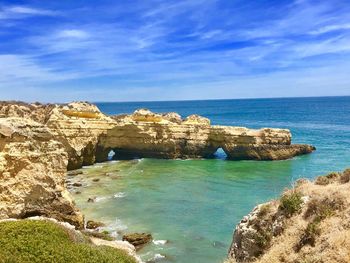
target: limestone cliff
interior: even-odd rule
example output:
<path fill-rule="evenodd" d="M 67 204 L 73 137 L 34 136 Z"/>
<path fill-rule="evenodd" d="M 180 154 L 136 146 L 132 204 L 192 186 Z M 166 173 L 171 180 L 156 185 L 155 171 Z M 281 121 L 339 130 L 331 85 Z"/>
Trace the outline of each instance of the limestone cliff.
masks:
<path fill-rule="evenodd" d="M 35 215 L 43 215 L 72 223 L 78 227 L 83 227 L 83 217 L 74 206 L 65 187 L 65 180 L 68 157 L 64 147 L 61 143 L 55 140 L 53 135 L 47 127 L 39 123 L 26 118 L 10 117 L 12 118 L 0 118 L 0 219 L 9 218 L 24 218 Z"/>
<path fill-rule="evenodd" d="M 299 180 L 294 188 L 285 192 L 279 200 L 275 200 L 258 206 L 247 216 L 245 216 L 237 226 L 234 233 L 233 240 L 229 253 L 229 262 L 245 263 L 243 262 L 272 263 L 278 262 L 293 263 L 315 262 L 320 263 L 345 263 L 350 262 L 350 199 L 348 194 L 350 189 L 350 169 L 340 173 L 333 173 L 319 177 L 313 182 L 305 180 Z"/>
<path fill-rule="evenodd" d="M 101 135 L 97 149 L 97 160 L 102 161 L 106 160 L 109 151 L 113 149 L 118 158 L 146 157 L 161 158 L 204 158 L 213 156 L 217 149 L 221 148 L 226 152 L 228 159 L 237 160 L 276 160 L 287 159 L 298 155 L 312 152 L 315 148 L 309 145 L 291 145 L 291 134 L 289 130 L 264 128 L 265 129 L 255 130 L 242 127 L 218 126 L 212 126 L 209 119 L 196 115 L 192 115 L 183 120 L 177 113 L 162 114 L 164 115 L 154 113 L 148 110 L 143 109 L 136 111 L 131 115 L 125 115 L 112 117 L 117 121 L 117 125 L 110 129 L 105 133 Z"/>
<path fill-rule="evenodd" d="M 30 104 L 19 102 L 2 102 L 0 105 L 0 118 L 13 117 L 20 117 L 33 120 L 47 126 L 55 137 L 55 139 L 63 144 L 68 154 L 68 170 L 76 169 L 80 168 L 84 165 L 92 165 L 95 161 L 95 149 L 99 136 L 104 133 L 109 129 L 115 126 L 115 121 L 109 117 L 101 113 L 95 105 L 85 102 L 74 102 L 67 104 Z"/>
<path fill-rule="evenodd" d="M 144 109 L 137 110 L 134 114 L 110 117 L 103 114 L 95 105 L 85 102 L 75 102 L 68 104 L 29 104 L 18 102 L 1 102 L 0 107 L 0 198 L 0 218 L 9 217 L 16 217 L 20 218 L 32 215 L 45 215 L 68 221 L 81 226 L 82 218 L 75 208 L 64 186 L 64 177 L 66 170 L 79 168 L 84 165 L 90 165 L 98 161 L 106 161 L 110 150 L 114 150 L 117 158 L 149 157 L 162 158 L 194 158 L 211 157 L 219 147 L 223 148 L 230 159 L 242 159 L 273 160 L 290 158 L 299 154 L 309 153 L 315 149 L 311 146 L 305 145 L 291 145 L 291 135 L 288 130 L 274 129 L 253 130 L 240 127 L 212 126 L 209 119 L 196 115 L 191 115 L 184 119 L 176 113 L 157 114 Z"/>

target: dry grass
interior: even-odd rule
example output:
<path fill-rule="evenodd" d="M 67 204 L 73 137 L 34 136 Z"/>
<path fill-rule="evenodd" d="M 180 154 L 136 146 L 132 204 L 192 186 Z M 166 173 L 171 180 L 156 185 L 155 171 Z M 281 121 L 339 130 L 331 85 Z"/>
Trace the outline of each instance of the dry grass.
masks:
<path fill-rule="evenodd" d="M 274 212 L 277 207 L 280 212 L 285 213 L 284 230 L 280 235 L 272 237 L 267 248 L 261 256 L 253 262 L 260 263 L 276 263 L 280 262 L 287 263 L 350 263 L 350 197 L 349 193 L 350 189 L 350 168 L 342 173 L 331 173 L 325 176 L 321 179 L 316 179 L 314 183 L 308 181 L 298 184 L 294 190 L 285 193 L 280 200 L 280 204 L 271 202 L 272 206 L 268 208 L 263 208 L 262 214 L 265 221 L 267 217 L 271 216 L 273 221 L 274 213 L 268 212 L 272 209 Z M 260 242 L 264 246 L 264 237 L 256 242 Z M 301 201 L 305 196 L 306 204 L 302 205 Z M 236 261 L 233 259 L 227 263 Z"/>

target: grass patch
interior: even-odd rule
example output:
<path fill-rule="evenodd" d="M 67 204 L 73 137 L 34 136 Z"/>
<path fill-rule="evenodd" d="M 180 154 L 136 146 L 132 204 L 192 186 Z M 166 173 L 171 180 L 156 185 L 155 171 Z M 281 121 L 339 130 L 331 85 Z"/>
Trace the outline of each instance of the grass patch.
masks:
<path fill-rule="evenodd" d="M 258 217 L 264 217 L 270 213 L 271 211 L 271 205 L 268 203 L 266 204 L 261 205 L 260 209 L 259 207 Z"/>
<path fill-rule="evenodd" d="M 98 247 L 90 244 L 85 241 L 78 242 L 74 242 L 71 233 L 62 227 L 52 222 L 48 221 L 21 220 L 17 221 L 0 222 L 0 263 L 36 263 L 49 262 L 72 263 L 93 263 L 97 262 L 106 263 L 112 262 L 125 263 L 135 263 L 136 261 L 125 252 L 114 248 L 103 246 Z"/>
<path fill-rule="evenodd" d="M 89 237 L 93 237 L 109 241 L 112 241 L 116 239 L 114 238 L 110 235 L 108 231 L 99 232 L 97 231 L 87 231 L 85 230 L 81 232 L 83 233 L 83 234 Z"/>
<path fill-rule="evenodd" d="M 294 192 L 284 194 L 281 198 L 280 201 L 280 205 L 279 207 L 287 217 L 289 217 L 298 212 L 301 210 L 303 202 L 302 197 L 302 196 L 299 192 L 293 191 Z"/>

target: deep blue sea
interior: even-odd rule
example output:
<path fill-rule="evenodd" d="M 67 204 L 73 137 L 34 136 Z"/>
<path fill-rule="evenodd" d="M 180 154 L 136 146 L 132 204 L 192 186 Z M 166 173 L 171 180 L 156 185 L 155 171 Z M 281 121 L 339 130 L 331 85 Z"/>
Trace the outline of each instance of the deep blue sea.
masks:
<path fill-rule="evenodd" d="M 239 100 L 178 101 L 158 102 L 96 103 L 105 114 L 131 113 L 138 108 L 147 108 L 155 112 L 177 112 L 185 117 L 191 114 L 197 114 L 210 118 L 213 124 L 240 126 L 252 128 L 273 127 L 290 129 L 293 136 L 293 143 L 305 143 L 314 145 L 317 149 L 314 153 L 283 161 L 226 161 L 220 153 L 218 159 L 202 160 L 165 160 L 145 159 L 130 161 L 121 161 L 99 164 L 83 170 L 84 174 L 73 179 L 86 182 L 81 194 L 75 195 L 77 203 L 89 219 L 103 220 L 108 225 L 107 229 L 119 237 L 125 232 L 149 232 L 153 234 L 154 239 L 159 241 L 146 247 L 139 252 L 143 259 L 164 262 L 193 263 L 220 263 L 225 259 L 232 237 L 234 226 L 257 204 L 278 197 L 285 187 L 289 187 L 297 179 L 302 177 L 311 179 L 316 176 L 350 167 L 350 97 L 323 97 L 318 98 L 251 99 Z M 92 196 L 98 196 L 98 202 L 92 204 L 85 201 Z M 102 179 L 96 183 L 91 180 L 97 177 Z M 106 172 L 115 176 L 103 177 Z M 165 244 L 158 240 L 168 240 Z"/>

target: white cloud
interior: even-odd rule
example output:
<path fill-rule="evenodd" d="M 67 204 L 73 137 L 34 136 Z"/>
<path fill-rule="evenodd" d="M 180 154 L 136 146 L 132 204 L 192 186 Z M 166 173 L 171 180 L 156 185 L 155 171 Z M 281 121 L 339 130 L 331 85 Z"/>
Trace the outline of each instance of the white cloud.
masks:
<path fill-rule="evenodd" d="M 32 16 L 54 16 L 58 15 L 58 12 L 57 12 L 50 10 L 35 8 L 24 6 L 8 6 L 1 9 L 0 10 L 0 20 L 3 19 L 3 20 L 8 19 L 19 19 Z"/>
<path fill-rule="evenodd" d="M 59 38 L 71 38 L 84 39 L 89 37 L 89 35 L 86 31 L 75 29 L 66 29 L 68 30 L 63 30 L 58 32 L 56 36 Z"/>
<path fill-rule="evenodd" d="M 34 59 L 28 56 L 8 54 L 2 54 L 0 57 L 0 85 L 5 86 L 17 86 L 26 85 L 29 83 L 42 83 L 49 82 L 66 80 L 75 78 L 77 76 L 72 73 L 62 72 L 58 72 L 46 66 L 42 66 L 37 63 Z"/>
<path fill-rule="evenodd" d="M 311 35 L 317 35 L 326 33 L 339 30 L 345 30 L 350 29 L 350 23 L 346 23 L 348 24 L 341 24 L 329 25 L 322 27 L 319 28 L 315 30 L 310 32 Z"/>

